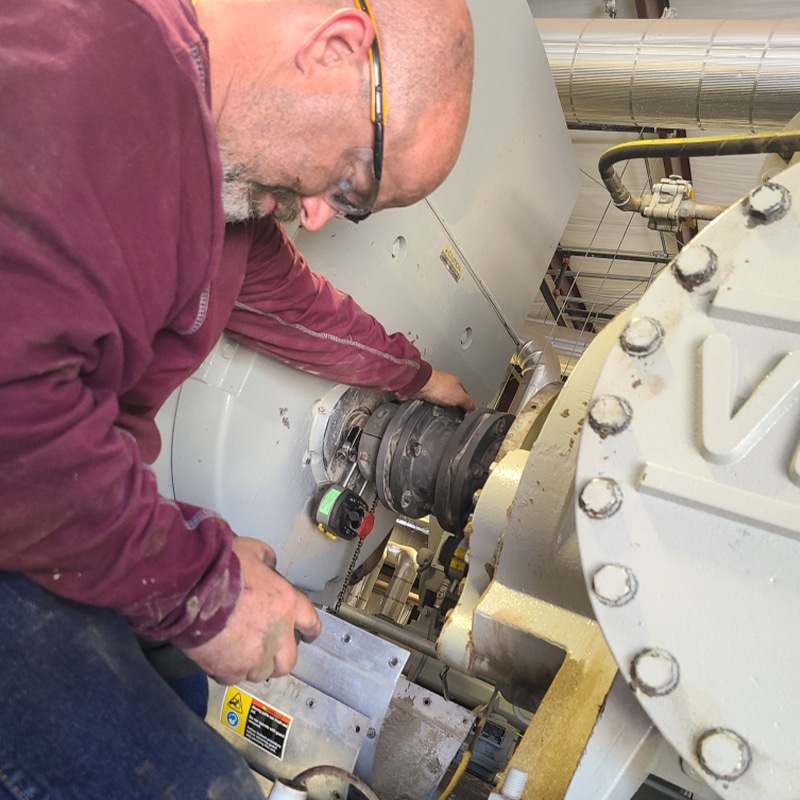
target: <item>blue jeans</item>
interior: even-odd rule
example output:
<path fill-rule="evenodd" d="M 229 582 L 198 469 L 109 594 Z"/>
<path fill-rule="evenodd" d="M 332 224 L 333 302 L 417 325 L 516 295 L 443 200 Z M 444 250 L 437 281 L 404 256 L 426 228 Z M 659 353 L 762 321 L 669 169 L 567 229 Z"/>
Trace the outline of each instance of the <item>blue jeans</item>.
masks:
<path fill-rule="evenodd" d="M 148 662 L 126 621 L 113 611 L 65 601 L 19 575 L 0 571 L 0 797 L 21 800 L 263 800 L 263 795 L 242 757 L 185 704 Z"/>

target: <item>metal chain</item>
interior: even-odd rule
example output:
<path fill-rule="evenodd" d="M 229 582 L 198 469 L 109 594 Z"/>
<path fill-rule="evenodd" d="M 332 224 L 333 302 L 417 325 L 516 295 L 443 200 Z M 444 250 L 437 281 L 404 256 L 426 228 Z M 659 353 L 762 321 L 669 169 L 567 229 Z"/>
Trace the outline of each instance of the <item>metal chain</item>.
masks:
<path fill-rule="evenodd" d="M 356 545 L 349 565 L 347 570 L 333 610 L 334 615 L 338 615 L 341 606 L 351 578 L 355 569 L 363 545 L 364 539 L 357 537 Z M 378 503 L 378 498 L 377 493 L 368 513 L 373 514 Z"/>

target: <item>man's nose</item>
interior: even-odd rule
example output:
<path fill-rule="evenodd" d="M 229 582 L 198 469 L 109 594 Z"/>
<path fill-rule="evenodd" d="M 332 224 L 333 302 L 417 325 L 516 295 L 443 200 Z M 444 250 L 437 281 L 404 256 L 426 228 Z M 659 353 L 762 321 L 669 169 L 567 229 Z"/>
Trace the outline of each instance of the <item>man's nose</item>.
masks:
<path fill-rule="evenodd" d="M 302 226 L 307 230 L 312 231 L 320 229 L 331 219 L 337 215 L 337 210 L 327 203 L 323 197 L 318 195 L 301 197 L 301 214 L 300 218 Z"/>

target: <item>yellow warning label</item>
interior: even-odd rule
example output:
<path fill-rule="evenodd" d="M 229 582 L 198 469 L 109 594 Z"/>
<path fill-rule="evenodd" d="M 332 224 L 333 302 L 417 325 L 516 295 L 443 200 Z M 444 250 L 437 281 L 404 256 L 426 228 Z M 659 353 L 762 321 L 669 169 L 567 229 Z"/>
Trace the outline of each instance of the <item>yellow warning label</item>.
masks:
<path fill-rule="evenodd" d="M 446 267 L 456 282 L 460 281 L 463 271 L 463 267 L 453 252 L 448 246 L 444 246 L 440 253 L 440 259 Z"/>
<path fill-rule="evenodd" d="M 289 715 L 270 706 L 261 700 L 246 692 L 239 687 L 231 686 L 226 689 L 221 710 L 220 721 L 223 726 L 233 731 L 253 744 L 278 758 L 283 759 L 292 719 Z"/>
<path fill-rule="evenodd" d="M 451 569 L 462 573 L 466 571 L 466 550 L 462 548 L 457 548 L 454 552 L 449 565 Z"/>
<path fill-rule="evenodd" d="M 227 703 L 227 707 L 232 709 L 240 714 L 244 714 L 244 711 L 242 699 L 241 692 L 237 691 L 230 699 Z"/>

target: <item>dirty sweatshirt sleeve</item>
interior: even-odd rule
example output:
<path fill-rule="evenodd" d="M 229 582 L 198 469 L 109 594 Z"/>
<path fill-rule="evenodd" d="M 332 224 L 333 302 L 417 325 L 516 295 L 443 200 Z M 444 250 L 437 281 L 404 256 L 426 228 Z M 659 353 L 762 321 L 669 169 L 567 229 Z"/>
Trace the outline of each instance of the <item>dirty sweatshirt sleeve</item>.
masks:
<path fill-rule="evenodd" d="M 389 334 L 377 320 L 365 311 L 348 295 L 337 290 L 328 280 L 312 271 L 280 225 L 270 217 L 253 224 L 251 245 L 245 281 L 228 324 L 228 332 L 239 340 L 267 355 L 291 366 L 328 379 L 380 391 L 391 391 L 404 398 L 415 395 L 428 381 L 433 368 L 401 333 Z"/>
<path fill-rule="evenodd" d="M 222 630 L 242 591 L 239 562 L 231 552 L 230 528 L 212 512 L 164 500 L 140 453 L 139 442 L 121 413 L 120 398 L 144 384 L 159 397 L 196 365 L 210 346 L 200 313 L 215 266 L 224 227 L 218 202 L 221 176 L 211 124 L 197 76 L 202 38 L 172 41 L 166 27 L 180 28 L 190 14 L 157 23 L 136 4 L 126 2 L 82 3 L 6 0 L 0 18 L 0 91 L 5 101 L 0 123 L 0 313 L 3 329 L 0 353 L 0 570 L 21 572 L 63 598 L 119 610 L 139 634 L 184 645 L 200 644 Z M 154 371 L 156 334 L 169 353 Z"/>

